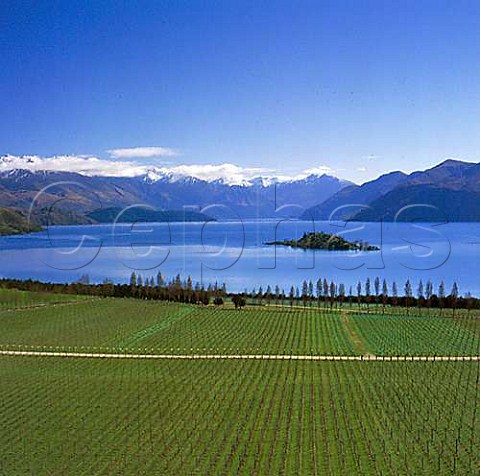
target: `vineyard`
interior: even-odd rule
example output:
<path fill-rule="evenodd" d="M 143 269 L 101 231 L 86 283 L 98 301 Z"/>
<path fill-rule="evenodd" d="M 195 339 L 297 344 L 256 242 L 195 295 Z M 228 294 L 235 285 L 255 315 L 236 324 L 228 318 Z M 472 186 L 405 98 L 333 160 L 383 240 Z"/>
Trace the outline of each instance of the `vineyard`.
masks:
<path fill-rule="evenodd" d="M 63 304 L 72 302 L 76 303 L 88 300 L 91 300 L 91 297 L 83 296 L 59 294 L 55 294 L 44 292 L 32 292 L 13 289 L 6 289 L 0 288 L 0 310 L 14 310 L 23 308 L 43 306 L 44 305 Z"/>
<path fill-rule="evenodd" d="M 480 400 L 480 361 L 370 361 L 226 360 L 137 360 L 4 356 L 0 358 L 0 474 L 11 475 L 421 475 L 476 475 L 480 466 L 480 419 L 476 413 Z M 293 308 L 277 306 L 248 307 L 240 311 L 231 308 L 119 299 L 77 299 L 73 296 L 25 294 L 20 300 L 12 298 L 13 291 L 0 291 L 0 350 L 17 350 L 162 354 L 276 354 L 280 355 L 407 356 L 418 355 L 455 356 L 480 355 L 480 319 L 473 313 L 460 313 L 454 318 L 433 312 L 416 313 L 358 312 L 353 309 Z"/>
<path fill-rule="evenodd" d="M 193 354 L 204 353 L 237 354 L 334 355 L 480 355 L 480 321 L 475 314 L 460 314 L 454 319 L 448 314 L 441 316 L 426 314 L 419 316 L 411 315 L 372 313 L 358 313 L 353 310 L 332 310 L 320 308 L 251 307 L 238 311 L 230 307 L 213 307 L 124 299 L 84 299 L 73 303 L 71 299 L 61 306 L 56 300 L 55 305 L 9 307 L 8 303 L 1 303 L 0 320 L 2 330 L 0 337 L 0 349 L 45 349 L 78 351 Z"/>

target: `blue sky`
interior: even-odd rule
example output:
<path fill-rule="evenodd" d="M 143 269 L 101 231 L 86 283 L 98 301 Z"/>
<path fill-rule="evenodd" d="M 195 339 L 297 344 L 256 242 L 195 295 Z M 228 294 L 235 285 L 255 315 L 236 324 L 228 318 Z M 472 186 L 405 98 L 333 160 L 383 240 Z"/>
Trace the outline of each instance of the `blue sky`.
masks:
<path fill-rule="evenodd" d="M 0 133 L 0 154 L 21 155 L 88 154 L 108 159 L 108 150 L 141 147 L 160 147 L 177 152 L 129 159 L 163 165 L 230 163 L 249 168 L 264 168 L 291 175 L 310 168 L 329 167 L 340 177 L 362 182 L 386 171 L 427 168 L 448 157 L 480 162 L 480 2 L 476 1 L 197 1 L 33 1 L 3 0 L 0 5 L 0 101 L 3 117 Z"/>

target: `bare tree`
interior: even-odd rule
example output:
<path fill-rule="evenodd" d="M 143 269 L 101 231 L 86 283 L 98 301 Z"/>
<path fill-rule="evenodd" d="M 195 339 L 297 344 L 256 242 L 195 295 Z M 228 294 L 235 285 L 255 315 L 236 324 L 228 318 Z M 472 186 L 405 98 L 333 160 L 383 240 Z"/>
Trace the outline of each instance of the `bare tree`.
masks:
<path fill-rule="evenodd" d="M 450 295 L 451 300 L 452 304 L 452 316 L 455 317 L 455 312 L 457 304 L 459 291 L 457 283 L 454 281 Z"/>
<path fill-rule="evenodd" d="M 275 292 L 274 290 L 275 296 L 275 302 L 278 306 L 279 302 L 280 296 L 280 288 L 277 284 L 275 287 Z"/>
<path fill-rule="evenodd" d="M 308 284 L 306 280 L 304 280 L 302 284 L 302 299 L 304 307 L 306 307 L 308 300 Z"/>
<path fill-rule="evenodd" d="M 362 287 L 361 281 L 358 281 L 357 286 L 357 299 L 358 307 L 360 310 L 361 305 L 361 301 Z"/>
<path fill-rule="evenodd" d="M 398 303 L 398 290 L 397 285 L 395 281 L 393 281 L 392 286 L 392 302 L 393 306 L 396 306 Z"/>
<path fill-rule="evenodd" d="M 377 276 L 374 281 L 374 285 L 375 299 L 377 306 L 379 302 L 380 290 L 380 278 Z"/>
<path fill-rule="evenodd" d="M 367 278 L 365 284 L 365 295 L 367 307 L 367 311 L 369 312 L 369 307 L 371 295 L 371 283 L 370 278 Z"/>
<path fill-rule="evenodd" d="M 332 280 L 329 287 L 330 299 L 330 308 L 332 308 L 336 297 L 336 286 L 333 280 Z"/>
<path fill-rule="evenodd" d="M 317 302 L 318 306 L 320 306 L 321 298 L 322 298 L 323 290 L 322 280 L 320 278 L 317 280 L 316 287 L 316 292 Z"/>
<path fill-rule="evenodd" d="M 323 283 L 323 288 L 324 302 L 324 306 L 326 307 L 328 303 L 327 303 L 329 292 L 329 286 L 328 282 L 326 278 L 324 278 Z"/>
<path fill-rule="evenodd" d="M 266 289 L 266 293 L 265 296 L 267 304 L 268 305 L 270 305 L 272 301 L 273 297 L 272 290 L 270 285 L 268 285 Z"/>
<path fill-rule="evenodd" d="M 314 298 L 314 286 L 312 280 L 309 280 L 308 287 L 308 288 L 309 306 L 313 305 L 311 304 Z"/>
<path fill-rule="evenodd" d="M 291 286 L 289 294 L 289 301 L 290 307 L 293 307 L 293 305 L 295 297 L 295 290 L 293 286 Z"/>
<path fill-rule="evenodd" d="M 386 303 L 387 305 L 388 299 L 388 288 L 386 280 L 384 278 L 382 286 L 382 297 L 383 309 L 383 313 L 385 313 Z"/>
<path fill-rule="evenodd" d="M 443 312 L 443 308 L 445 299 L 445 285 L 443 281 L 444 280 L 442 280 L 439 285 L 438 290 L 438 294 L 440 310 L 441 314 Z"/>
<path fill-rule="evenodd" d="M 412 286 L 409 279 L 407 279 L 406 283 L 405 281 L 404 291 L 405 299 L 405 303 L 407 310 L 407 315 L 409 311 L 409 306 L 410 300 L 413 294 Z"/>
<path fill-rule="evenodd" d="M 424 297 L 424 288 L 422 280 L 420 278 L 417 289 L 417 305 L 420 313 L 420 309 L 423 303 Z"/>
<path fill-rule="evenodd" d="M 340 283 L 338 287 L 338 295 L 339 299 L 340 307 L 342 307 L 345 299 L 346 293 L 345 283 Z"/>

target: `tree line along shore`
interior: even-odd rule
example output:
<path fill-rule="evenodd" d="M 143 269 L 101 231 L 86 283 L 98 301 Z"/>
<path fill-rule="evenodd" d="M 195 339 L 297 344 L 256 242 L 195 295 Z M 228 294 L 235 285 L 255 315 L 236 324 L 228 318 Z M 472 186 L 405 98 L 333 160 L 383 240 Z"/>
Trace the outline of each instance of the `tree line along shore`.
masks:
<path fill-rule="evenodd" d="M 246 305 L 271 305 L 333 308 L 352 307 L 381 308 L 384 312 L 387 307 L 419 308 L 458 309 L 480 309 L 480 299 L 468 293 L 460 297 L 458 285 L 455 281 L 448 293 L 443 281 L 436 286 L 429 280 L 424 284 L 421 279 L 417 284 L 415 290 L 411 281 L 407 279 L 401 288 L 395 281 L 390 284 L 385 280 L 367 278 L 364 282 L 360 281 L 354 286 L 347 286 L 343 283 L 337 283 L 326 278 L 319 278 L 316 282 L 304 280 L 299 286 L 292 286 L 287 290 L 277 285 L 255 288 L 238 293 L 229 292 L 225 284 L 213 283 L 207 285 L 193 281 L 191 277 L 184 279 L 179 275 L 167 280 L 160 272 L 154 277 L 144 277 L 133 272 L 127 283 L 116 283 L 107 279 L 98 284 L 91 284 L 88 275 L 83 275 L 78 281 L 69 283 L 51 283 L 34 280 L 0 279 L 0 288 L 31 291 L 103 297 L 129 298 L 166 301 L 205 305 L 211 304 L 222 305 L 231 300 L 235 307 L 241 308 Z"/>

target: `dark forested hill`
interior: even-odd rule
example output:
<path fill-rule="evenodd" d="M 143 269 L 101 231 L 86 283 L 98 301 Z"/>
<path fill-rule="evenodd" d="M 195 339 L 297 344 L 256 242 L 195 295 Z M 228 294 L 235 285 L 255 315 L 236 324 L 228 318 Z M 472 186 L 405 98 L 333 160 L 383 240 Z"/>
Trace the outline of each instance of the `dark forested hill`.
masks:
<path fill-rule="evenodd" d="M 397 188 L 371 203 L 369 208 L 363 210 L 355 215 L 352 219 L 358 221 L 413 221 L 436 222 L 459 222 L 480 221 L 480 193 L 466 190 L 452 190 L 426 185 L 417 185 L 413 186 Z"/>
<path fill-rule="evenodd" d="M 348 219 L 359 211 L 359 207 L 368 204 L 393 189 L 407 178 L 407 175 L 401 172 L 394 172 L 382 176 L 374 181 L 368 182 L 360 186 L 354 185 L 345 188 L 335 194 L 322 203 L 310 208 L 303 214 L 302 218 L 307 219 L 327 220 L 331 217 L 334 219 Z"/>
<path fill-rule="evenodd" d="M 359 186 L 352 186 L 341 190 L 325 201 L 307 210 L 302 216 L 306 219 L 328 220 L 331 215 L 333 219 L 350 219 L 362 221 L 391 221 L 395 219 L 402 221 L 480 221 L 480 164 L 468 163 L 455 160 L 447 160 L 432 168 L 407 175 L 400 172 L 395 172 L 381 176 L 377 179 Z"/>

